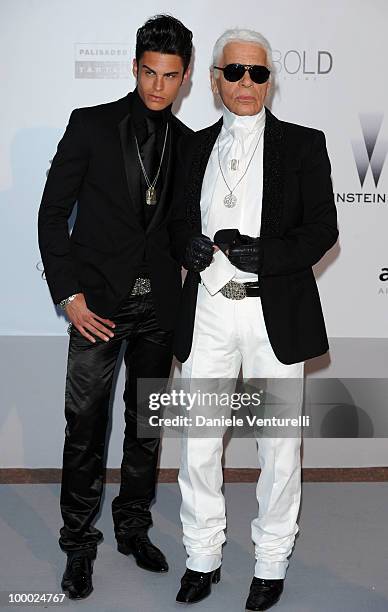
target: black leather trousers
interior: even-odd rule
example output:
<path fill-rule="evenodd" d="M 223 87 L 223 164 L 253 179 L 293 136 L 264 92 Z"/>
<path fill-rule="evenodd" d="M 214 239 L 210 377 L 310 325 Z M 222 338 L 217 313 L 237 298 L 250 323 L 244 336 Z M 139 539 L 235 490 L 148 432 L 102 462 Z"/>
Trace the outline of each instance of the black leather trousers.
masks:
<path fill-rule="evenodd" d="M 125 353 L 126 379 L 124 396 L 125 406 L 125 430 L 119 495 L 113 500 L 112 509 L 115 534 L 117 539 L 148 530 L 152 523 L 149 507 L 155 495 L 155 482 L 160 438 L 137 438 L 137 420 L 149 418 L 148 407 L 137 402 L 137 378 L 168 378 L 172 361 L 172 332 L 160 329 L 157 324 L 151 293 L 139 296 L 129 296 L 111 318 L 116 325 L 113 338 L 106 342 L 98 338 L 94 344 L 85 338 L 73 326 L 70 337 L 65 396 L 65 412 L 66 422 L 60 506 L 64 524 L 60 531 L 59 546 L 66 552 L 81 551 L 94 557 L 103 533 L 91 525 L 99 510 L 103 486 L 103 463 L 109 411 L 109 401 L 114 371 L 123 340 L 128 341 Z"/>

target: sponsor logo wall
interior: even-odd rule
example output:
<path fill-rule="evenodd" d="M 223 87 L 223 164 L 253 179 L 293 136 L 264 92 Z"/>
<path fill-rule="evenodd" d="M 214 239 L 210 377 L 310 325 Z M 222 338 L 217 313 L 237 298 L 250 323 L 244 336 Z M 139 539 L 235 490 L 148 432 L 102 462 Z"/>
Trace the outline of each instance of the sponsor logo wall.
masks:
<path fill-rule="evenodd" d="M 332 0 L 313 4 L 305 0 L 290 3 L 284 0 L 264 8 L 252 0 L 246 1 L 242 16 L 231 1 L 211 4 L 201 0 L 194 4 L 178 2 L 164 6 L 147 0 L 136 8 L 122 0 L 114 2 L 108 16 L 104 2 L 95 0 L 92 15 L 87 6 L 72 0 L 64 4 L 43 0 L 39 3 L 5 0 L 0 8 L 7 33 L 0 41 L 4 65 L 2 81 L 6 95 L 2 97 L 0 182 L 4 256 L 8 261 L 1 285 L 7 297 L 0 305 L 0 335 L 66 335 L 66 322 L 51 304 L 38 249 L 36 231 L 37 212 L 48 168 L 73 108 L 101 103 L 121 97 L 134 87 L 132 68 L 136 29 L 151 15 L 164 10 L 180 17 L 194 32 L 195 54 L 192 79 L 175 108 L 179 117 L 196 130 L 215 121 L 220 112 L 213 101 L 208 80 L 208 71 L 213 43 L 225 28 L 238 25 L 256 28 L 269 38 L 273 48 L 274 84 L 270 105 L 274 113 L 282 119 L 319 128 L 325 132 L 332 168 L 332 174 L 339 219 L 340 243 L 315 268 L 330 337 L 387 337 L 385 289 L 384 281 L 375 277 L 386 257 L 388 128 L 386 115 L 388 87 L 384 78 L 385 62 L 381 50 L 385 36 L 384 23 L 388 13 L 388 5 L 380 0 L 336 2 Z"/>

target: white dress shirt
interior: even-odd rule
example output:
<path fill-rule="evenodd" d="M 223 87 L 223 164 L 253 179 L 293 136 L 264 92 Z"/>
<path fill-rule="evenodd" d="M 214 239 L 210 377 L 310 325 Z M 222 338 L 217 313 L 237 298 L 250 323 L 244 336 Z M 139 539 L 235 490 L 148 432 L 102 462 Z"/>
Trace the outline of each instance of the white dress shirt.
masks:
<path fill-rule="evenodd" d="M 220 170 L 218 156 L 218 138 L 213 148 L 206 169 L 202 186 L 201 197 L 201 210 L 202 232 L 213 240 L 216 232 L 221 229 L 237 228 L 242 233 L 256 238 L 260 234 L 263 178 L 263 146 L 265 122 L 265 110 L 264 105 L 258 114 L 250 116 L 239 116 L 233 113 L 223 105 L 223 124 L 219 137 L 219 154 L 220 162 L 228 187 L 225 183 Z M 233 266 L 230 278 L 240 282 L 253 281 L 258 279 L 257 275 L 239 270 Z M 231 190 L 237 198 L 237 204 L 232 208 L 225 207 L 224 198 Z M 233 171 L 231 163 L 232 159 L 238 160 L 238 169 Z M 243 177 L 248 165 L 249 169 Z"/>

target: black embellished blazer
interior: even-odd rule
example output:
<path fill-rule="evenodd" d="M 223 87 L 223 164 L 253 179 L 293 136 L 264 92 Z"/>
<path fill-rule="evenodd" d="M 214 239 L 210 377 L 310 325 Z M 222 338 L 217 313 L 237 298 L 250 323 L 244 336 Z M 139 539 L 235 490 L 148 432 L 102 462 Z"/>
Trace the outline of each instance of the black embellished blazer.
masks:
<path fill-rule="evenodd" d="M 132 286 L 139 268 L 145 259 L 148 265 L 155 308 L 159 325 L 165 329 L 173 329 L 181 291 L 181 266 L 171 255 L 169 233 L 167 228 L 172 200 L 172 188 L 175 174 L 177 145 L 181 137 L 192 132 L 172 114 L 165 160 L 165 178 L 157 207 L 149 225 L 145 228 L 141 221 L 144 204 L 140 196 L 138 160 L 135 141 L 130 132 L 132 92 L 117 101 L 73 111 L 64 135 L 60 141 L 48 175 L 38 215 L 38 228 L 39 244 L 46 277 L 53 301 L 57 303 L 74 293 L 83 292 L 89 309 L 103 317 L 112 317 Z M 71 235 L 69 235 L 68 220 L 77 201 L 77 214 Z"/>
<path fill-rule="evenodd" d="M 276 356 L 284 364 L 296 363 L 325 353 L 329 347 L 318 290 L 312 268 L 335 243 L 338 236 L 336 211 L 330 173 L 331 168 L 322 131 L 278 120 L 266 107 L 266 122 L 264 134 L 263 169 L 263 188 L 261 214 L 259 279 L 263 313 L 269 340 Z M 182 263 L 188 238 L 201 232 L 201 220 L 200 203 L 202 184 L 208 160 L 222 126 L 222 117 L 217 123 L 182 140 L 177 157 L 180 169 L 177 173 L 171 229 L 174 256 Z M 184 284 L 175 332 L 174 353 L 182 363 L 189 357 L 192 343 L 199 274 L 188 271 Z"/>

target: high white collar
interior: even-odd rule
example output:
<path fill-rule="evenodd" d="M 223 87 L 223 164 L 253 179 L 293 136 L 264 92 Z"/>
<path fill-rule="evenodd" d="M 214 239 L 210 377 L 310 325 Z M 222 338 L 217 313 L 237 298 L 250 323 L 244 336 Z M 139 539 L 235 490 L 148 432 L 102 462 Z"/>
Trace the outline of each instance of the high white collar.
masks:
<path fill-rule="evenodd" d="M 223 104 L 223 126 L 227 132 L 233 128 L 233 132 L 240 131 L 247 131 L 249 134 L 264 127 L 266 114 L 264 104 L 259 113 L 251 116 L 239 116 L 232 112 Z"/>

